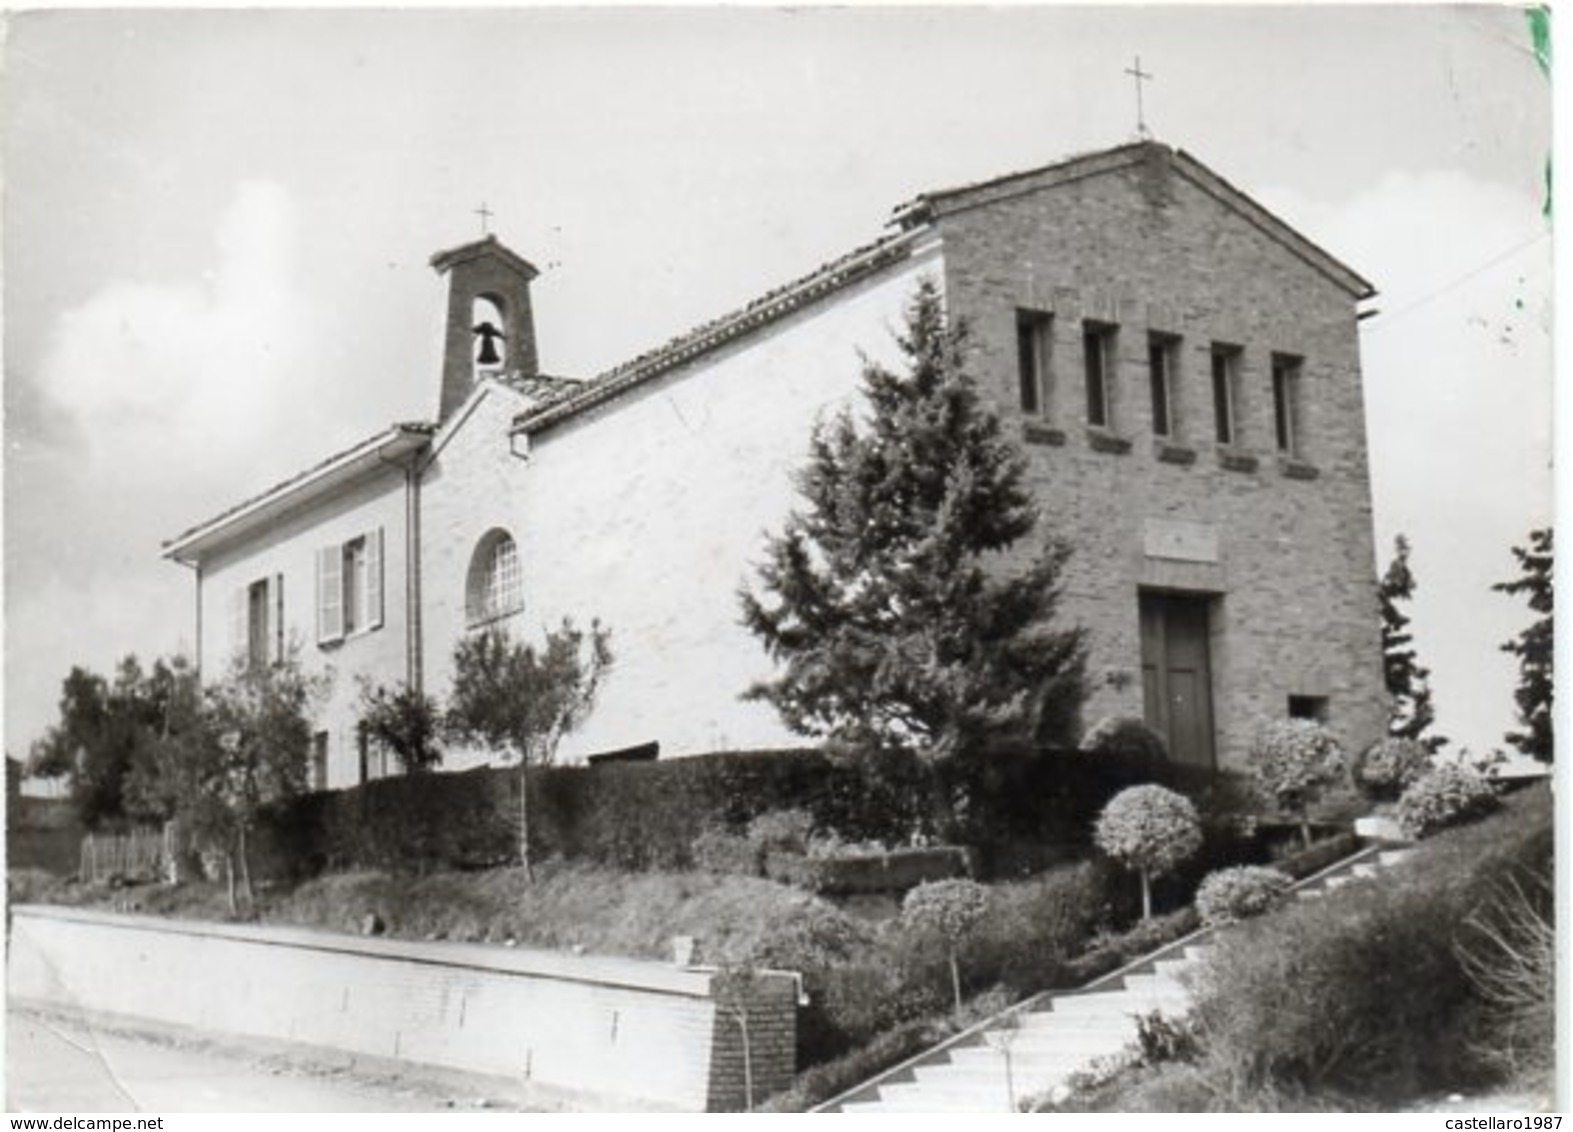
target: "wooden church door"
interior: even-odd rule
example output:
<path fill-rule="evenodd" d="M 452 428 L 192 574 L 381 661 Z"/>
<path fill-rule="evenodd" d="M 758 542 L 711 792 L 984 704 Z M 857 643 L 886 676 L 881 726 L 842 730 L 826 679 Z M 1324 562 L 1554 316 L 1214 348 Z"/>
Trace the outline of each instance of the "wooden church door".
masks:
<path fill-rule="evenodd" d="M 1215 765 L 1215 756 L 1209 647 L 1209 609 L 1211 598 L 1167 593 L 1143 593 L 1139 596 L 1145 717 L 1148 725 L 1167 740 L 1171 758 L 1178 763 L 1212 769 Z"/>

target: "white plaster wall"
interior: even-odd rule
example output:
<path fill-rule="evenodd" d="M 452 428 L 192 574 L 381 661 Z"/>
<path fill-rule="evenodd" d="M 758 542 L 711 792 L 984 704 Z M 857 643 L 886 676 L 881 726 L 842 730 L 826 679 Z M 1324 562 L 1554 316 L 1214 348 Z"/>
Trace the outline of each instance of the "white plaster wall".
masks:
<path fill-rule="evenodd" d="M 819 415 L 849 402 L 859 390 L 862 353 L 893 364 L 900 357 L 893 338 L 920 277 L 940 277 L 939 250 L 929 249 L 751 336 L 533 439 L 527 464 L 508 454 L 507 423 L 518 409 L 500 396 L 481 406 L 438 458 L 423 483 L 423 585 L 428 689 L 442 695 L 451 680 L 451 643 L 463 630 L 464 579 L 473 546 L 492 525 L 510 528 L 519 545 L 527 607 L 514 626 L 535 639 L 567 614 L 583 625 L 596 616 L 611 629 L 615 664 L 590 721 L 564 743 L 564 758 L 658 740 L 664 756 L 806 743 L 783 728 L 772 708 L 738 700 L 750 683 L 771 673 L 760 642 L 739 625 L 738 587 L 752 575 L 767 531 L 777 531 L 798 499 L 791 475 L 805 463 L 811 431 Z"/>
<path fill-rule="evenodd" d="M 460 944 L 422 944 L 268 926 L 199 925 L 75 909 L 14 908 L 8 962 L 8 993 L 18 1000 L 149 1019 L 213 1032 L 283 1040 L 482 1073 L 517 1076 L 555 1087 L 590 1091 L 662 1108 L 701 1111 L 707 1106 L 715 1012 L 708 975 L 652 962 L 579 957 Z M 790 993 L 790 978 L 774 975 L 775 991 Z"/>
<path fill-rule="evenodd" d="M 402 470 L 390 468 L 288 517 L 212 556 L 204 565 L 201 584 L 201 654 L 204 681 L 219 679 L 228 671 L 234 654 L 230 623 L 230 596 L 238 589 L 275 574 L 283 574 L 286 642 L 298 642 L 301 662 L 309 672 L 330 674 L 332 680 L 313 726 L 329 732 L 328 786 L 337 788 L 356 784 L 360 780 L 356 730 L 359 714 L 359 678 L 392 685 L 405 681 L 407 668 L 407 575 L 405 483 Z M 383 622 L 380 628 L 357 633 L 337 643 L 318 646 L 316 618 L 316 554 L 320 548 L 342 543 L 378 527 L 383 529 Z"/>

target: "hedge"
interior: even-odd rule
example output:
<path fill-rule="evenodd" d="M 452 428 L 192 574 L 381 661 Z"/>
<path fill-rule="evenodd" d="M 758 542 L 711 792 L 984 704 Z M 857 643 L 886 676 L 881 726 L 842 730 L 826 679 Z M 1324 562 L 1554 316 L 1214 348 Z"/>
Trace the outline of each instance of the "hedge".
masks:
<path fill-rule="evenodd" d="M 531 769 L 530 773 L 532 851 L 632 870 L 691 868 L 694 839 L 709 831 L 743 832 L 750 820 L 765 812 L 801 808 L 812 815 L 817 828 L 849 841 L 905 845 L 929 815 L 937 775 L 962 816 L 961 839 L 978 851 L 982 874 L 995 875 L 1022 843 L 1072 850 L 1088 846 L 1092 819 L 1111 796 L 1128 786 L 1151 779 L 1152 769 L 1118 757 L 1071 752 L 1004 752 L 938 771 L 911 755 L 880 754 L 859 765 L 809 750 L 722 753 L 648 762 Z M 488 867 L 517 861 L 518 768 L 484 769 L 459 773 L 425 773 L 377 780 L 352 789 L 302 796 L 266 813 L 257 856 L 277 858 L 265 871 L 299 877 L 329 869 L 366 868 L 409 870 Z"/>

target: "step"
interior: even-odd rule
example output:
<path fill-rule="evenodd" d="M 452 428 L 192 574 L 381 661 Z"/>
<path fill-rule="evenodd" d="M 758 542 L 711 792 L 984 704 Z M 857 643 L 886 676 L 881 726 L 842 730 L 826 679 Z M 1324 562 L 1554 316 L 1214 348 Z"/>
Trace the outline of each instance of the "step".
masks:
<path fill-rule="evenodd" d="M 1013 1072 L 1018 1078 L 1052 1082 L 1078 1070 L 1096 1059 L 1117 1053 L 1134 1040 L 1134 1033 L 1127 1041 L 1083 1048 L 1040 1051 L 1010 1050 L 1010 1064 Z M 942 1066 L 918 1066 L 913 1075 L 919 1081 L 942 1081 L 940 1070 L 948 1070 L 951 1075 L 966 1073 L 995 1075 L 1004 1072 L 1005 1056 L 994 1050 L 968 1050 L 965 1058 L 960 1057 Z"/>
<path fill-rule="evenodd" d="M 1188 992 L 1174 992 L 1150 990 L 1121 990 L 1054 999 L 1054 1012 L 1066 1017 L 1099 1016 L 1141 1016 L 1156 1011 L 1164 1013 L 1186 1013 L 1193 1003 Z"/>
<path fill-rule="evenodd" d="M 1124 980 L 1125 988 L 1134 993 L 1150 994 L 1162 997 L 1189 997 L 1189 989 L 1171 974 L 1155 972 L 1150 974 L 1134 974 L 1126 976 Z"/>
<path fill-rule="evenodd" d="M 1352 874 L 1356 877 L 1363 879 L 1371 879 L 1377 877 L 1380 871 L 1378 865 L 1367 862 L 1362 862 L 1355 865 L 1352 870 Z"/>
<path fill-rule="evenodd" d="M 959 1102 L 941 1102 L 902 1098 L 898 1100 L 881 1099 L 876 1101 L 848 1103 L 841 1106 L 840 1111 L 847 1114 L 920 1113 L 977 1113 L 981 1110 L 975 1105 Z M 1002 1088 L 998 1105 L 991 1107 L 986 1111 L 1016 1111 L 1006 1107 L 1004 1093 Z"/>
<path fill-rule="evenodd" d="M 1034 1012 L 1017 1026 L 1017 1040 L 1048 1034 L 1094 1034 L 1116 1029 L 1129 1020 L 1117 1013 L 1055 1009 Z M 1078 998 L 1095 997 L 1066 995 L 1055 998 L 1054 1003 L 1067 1004 Z"/>
<path fill-rule="evenodd" d="M 1392 867 L 1401 863 L 1413 855 L 1414 850 L 1409 848 L 1384 850 L 1378 854 L 1378 861 L 1384 868 Z"/>
<path fill-rule="evenodd" d="M 965 1112 L 1014 1111 L 1014 1101 L 1024 1095 L 1018 1084 L 1014 1099 L 1007 1093 L 1005 1078 L 1002 1071 L 994 1080 L 977 1086 L 946 1089 L 904 1083 L 880 1087 L 879 1105 L 885 1110 L 906 1111 Z"/>
<path fill-rule="evenodd" d="M 1199 964 L 1197 960 L 1185 958 L 1181 959 L 1162 959 L 1157 961 L 1154 966 L 1154 974 L 1166 977 L 1172 980 L 1179 981 L 1181 976 L 1196 969 Z"/>

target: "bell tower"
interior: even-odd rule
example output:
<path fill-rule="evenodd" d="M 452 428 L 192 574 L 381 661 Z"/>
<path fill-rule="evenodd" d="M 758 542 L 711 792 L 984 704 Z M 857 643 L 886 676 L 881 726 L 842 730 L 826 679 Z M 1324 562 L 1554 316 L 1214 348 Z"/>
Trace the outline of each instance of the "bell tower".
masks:
<path fill-rule="evenodd" d="M 432 256 L 431 265 L 438 273 L 449 276 L 449 295 L 439 412 L 439 420 L 444 420 L 468 397 L 477 380 L 486 375 L 533 377 L 538 375 L 537 351 L 529 287 L 538 272 L 530 263 L 507 248 L 491 234 L 482 239 Z"/>

